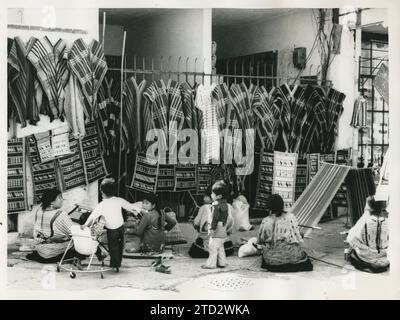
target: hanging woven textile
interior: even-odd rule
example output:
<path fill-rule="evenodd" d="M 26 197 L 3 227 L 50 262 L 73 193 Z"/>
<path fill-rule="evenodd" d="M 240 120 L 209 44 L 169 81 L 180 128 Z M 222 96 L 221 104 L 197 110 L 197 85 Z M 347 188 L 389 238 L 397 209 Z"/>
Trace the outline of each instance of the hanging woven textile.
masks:
<path fill-rule="evenodd" d="M 20 122 L 22 127 L 25 127 L 27 120 L 30 124 L 34 124 L 40 120 L 39 115 L 39 107 L 36 98 L 35 91 L 39 97 L 42 93 L 42 90 L 37 78 L 36 73 L 34 68 L 27 58 L 28 53 L 35 42 L 35 38 L 30 38 L 25 45 L 20 37 L 16 37 L 13 42 L 8 55 L 9 85 L 9 90 L 16 112 L 18 122 Z"/>
<path fill-rule="evenodd" d="M 84 163 L 87 175 L 86 180 L 90 183 L 103 178 L 107 175 L 106 166 L 105 168 L 104 160 L 100 152 L 99 147 L 99 140 L 96 123 L 94 122 L 90 122 L 85 126 L 86 136 L 81 140 Z"/>
<path fill-rule="evenodd" d="M 305 103 L 307 112 L 307 116 L 305 120 L 301 129 L 301 134 L 300 138 L 301 140 L 300 145 L 298 149 L 300 153 L 312 153 L 319 152 L 324 149 L 322 145 L 326 138 L 327 132 L 327 128 L 325 108 L 325 92 L 322 88 L 318 87 L 310 91 L 306 91 L 307 95 L 305 97 Z"/>
<path fill-rule="evenodd" d="M 84 102 L 84 98 L 79 87 L 76 77 L 72 75 L 69 78 L 68 84 L 65 88 L 65 117 L 72 131 L 72 133 L 76 138 L 85 136 L 85 117 L 88 118 L 86 107 Z"/>
<path fill-rule="evenodd" d="M 10 213 L 19 212 L 23 211 L 27 209 L 26 189 L 25 178 L 25 168 L 24 164 L 25 158 L 25 144 L 24 139 L 13 139 L 7 141 L 8 152 L 7 153 L 7 163 L 8 161 L 7 170 L 7 212 Z"/>
<path fill-rule="evenodd" d="M 293 95 L 291 109 L 291 130 L 289 142 L 289 148 L 290 152 L 299 152 L 301 137 L 301 133 L 302 127 L 306 121 L 307 115 L 306 97 L 309 96 L 309 93 L 312 88 L 311 86 L 307 86 L 306 88 L 300 87 L 295 88 Z"/>
<path fill-rule="evenodd" d="M 70 154 L 64 156 L 57 159 L 61 172 L 61 182 L 64 190 L 68 190 L 80 186 L 85 185 L 86 181 L 85 182 L 84 166 L 79 146 L 79 141 L 71 134 L 69 134 L 69 142 Z"/>
<path fill-rule="evenodd" d="M 364 168 L 362 169 L 352 169 L 346 178 L 347 194 L 347 198 L 349 210 L 350 221 L 353 226 L 362 215 L 364 212 L 367 197 L 375 194 L 376 190 L 374 180 L 373 173 L 371 168 Z"/>
<path fill-rule="evenodd" d="M 272 193 L 276 193 L 280 195 L 284 202 L 284 209 L 286 210 L 290 208 L 293 204 L 295 200 L 295 194 L 296 172 L 297 160 L 298 154 L 294 153 L 287 153 L 276 151 L 274 151 L 274 166 L 273 171 L 274 175 L 273 178 Z"/>
<path fill-rule="evenodd" d="M 296 201 L 290 209 L 290 212 L 294 214 L 296 217 L 300 226 L 316 226 L 327 209 L 340 186 L 345 179 L 351 167 L 337 165 L 333 164 L 323 163 L 321 168 L 310 182 L 303 193 Z M 301 233 L 302 231 L 306 237 L 313 230 L 309 228 L 300 227 Z"/>
<path fill-rule="evenodd" d="M 346 96 L 342 93 L 332 88 L 331 88 L 325 98 L 327 130 L 327 134 L 326 138 L 322 147 L 324 147 L 324 152 L 332 152 L 334 149 L 335 140 L 337 135 L 338 125 L 338 120 L 343 111 L 343 102 Z"/>
<path fill-rule="evenodd" d="M 46 132 L 40 133 L 34 135 L 40 159 L 41 164 L 42 163 L 54 160 L 55 157 L 51 143 L 49 131 Z"/>
<path fill-rule="evenodd" d="M 79 83 L 81 91 L 85 99 L 86 113 L 90 116 L 85 121 L 91 121 L 94 119 L 93 115 L 96 111 L 97 107 L 97 94 L 108 69 L 104 54 L 103 48 L 101 43 L 93 39 L 88 47 L 82 38 L 79 39 L 75 40 L 68 55 L 68 65 Z"/>
<path fill-rule="evenodd" d="M 312 153 L 308 155 L 308 183 L 312 182 L 311 181 L 317 173 L 320 167 L 320 154 L 318 153 Z"/>
<path fill-rule="evenodd" d="M 135 168 L 131 185 L 132 188 L 143 192 L 156 193 L 158 172 L 159 164 L 157 160 L 148 158 L 145 153 L 138 153 L 136 159 Z"/>
<path fill-rule="evenodd" d="M 332 202 L 335 206 L 340 207 L 347 207 L 347 188 L 346 183 L 342 183 Z M 350 165 L 350 149 L 343 149 L 335 152 L 335 163 L 339 165 Z"/>
<path fill-rule="evenodd" d="M 361 94 L 356 100 L 354 104 L 352 116 L 350 124 L 351 127 L 358 128 L 366 127 L 367 125 L 367 101 Z"/>
<path fill-rule="evenodd" d="M 175 180 L 174 184 L 175 188 L 174 191 L 193 191 L 197 190 L 197 174 L 196 165 L 188 164 L 177 164 L 175 167 Z"/>
<path fill-rule="evenodd" d="M 51 120 L 59 118 L 63 121 L 64 112 L 65 94 L 64 89 L 67 84 L 69 77 L 69 71 L 67 67 L 66 52 L 66 43 L 64 40 L 60 39 L 53 45 L 47 36 L 40 40 L 34 39 L 27 55 L 28 59 L 36 69 L 37 76 L 46 95 L 51 112 L 49 115 Z"/>
<path fill-rule="evenodd" d="M 174 165 L 170 165 L 160 164 L 158 170 L 157 184 L 156 191 L 173 191 L 175 188 L 175 167 Z"/>
<path fill-rule="evenodd" d="M 297 200 L 301 195 L 305 189 L 308 183 L 308 159 L 307 155 L 300 155 L 298 156 L 297 165 L 296 175 L 295 196 L 295 200 Z"/>
<path fill-rule="evenodd" d="M 51 141 L 53 152 L 54 157 L 59 157 L 71 153 L 69 141 L 70 141 L 69 136 L 69 129 L 67 128 L 58 128 L 52 130 Z"/>
<path fill-rule="evenodd" d="M 217 110 L 215 105 L 213 104 L 212 93 L 215 87 L 215 83 L 209 86 L 202 85 L 198 86 L 196 94 L 195 105 L 201 112 L 202 117 L 201 138 L 201 145 L 200 149 L 201 153 L 201 163 L 206 164 L 210 163 L 214 160 L 219 161 L 220 157 L 220 144 L 219 129 L 217 117 Z"/>
<path fill-rule="evenodd" d="M 140 150 L 144 147 L 144 143 L 145 137 L 142 133 L 143 132 L 142 127 L 143 122 L 142 117 L 143 112 L 142 111 L 143 108 L 142 103 L 142 97 L 146 84 L 145 80 L 138 84 L 136 82 L 135 78 L 131 77 L 125 81 L 125 95 L 123 120 L 123 125 L 124 139 L 125 143 L 124 148 L 128 153 L 134 150 Z"/>
<path fill-rule="evenodd" d="M 267 204 L 267 199 L 272 193 L 273 184 L 273 180 L 274 174 L 273 175 L 274 163 L 274 152 L 262 152 L 260 159 L 260 166 L 258 179 L 257 184 L 257 191 L 255 203 L 255 208 L 266 208 Z"/>
<path fill-rule="evenodd" d="M 260 138 L 260 140 L 264 149 L 273 149 L 275 145 L 276 138 L 274 132 L 278 132 L 277 126 L 280 115 L 280 111 L 274 103 L 273 104 L 272 97 L 275 87 L 269 92 L 262 86 L 257 93 L 253 105 L 253 111 L 255 115 L 257 124 L 257 132 Z"/>

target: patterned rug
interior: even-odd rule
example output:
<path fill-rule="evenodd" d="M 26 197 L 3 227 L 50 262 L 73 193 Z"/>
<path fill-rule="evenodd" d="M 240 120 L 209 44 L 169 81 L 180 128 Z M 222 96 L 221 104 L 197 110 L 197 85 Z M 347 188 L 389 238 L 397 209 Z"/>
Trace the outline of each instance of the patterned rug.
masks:
<path fill-rule="evenodd" d="M 274 158 L 274 154 L 270 152 L 264 152 L 261 154 L 259 174 L 257 185 L 257 192 L 255 202 L 255 208 L 265 208 L 268 197 L 272 194 L 273 174 Z"/>
<path fill-rule="evenodd" d="M 283 198 L 284 202 L 284 209 L 286 210 L 290 208 L 293 204 L 295 200 L 295 192 L 296 174 L 297 160 L 298 154 L 294 153 L 287 153 L 275 151 L 274 156 L 273 180 L 272 193 L 278 194 Z"/>
<path fill-rule="evenodd" d="M 133 179 L 131 185 L 132 188 L 139 191 L 149 192 L 156 193 L 158 171 L 159 165 L 157 161 L 152 161 L 146 157 L 146 153 L 138 153 L 136 158 L 135 169 L 133 176 Z"/>
<path fill-rule="evenodd" d="M 25 144 L 24 139 L 12 139 L 7 142 L 8 151 L 7 156 L 8 160 L 7 175 L 7 212 L 10 213 L 18 212 L 26 210 L 27 206 L 27 202 L 25 196 L 26 195 L 25 178 L 24 162 L 25 158 Z"/>

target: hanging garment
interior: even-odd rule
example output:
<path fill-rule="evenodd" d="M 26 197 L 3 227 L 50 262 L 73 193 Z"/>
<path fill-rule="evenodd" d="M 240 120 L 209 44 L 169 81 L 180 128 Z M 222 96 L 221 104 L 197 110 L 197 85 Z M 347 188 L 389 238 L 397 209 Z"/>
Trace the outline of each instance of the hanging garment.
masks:
<path fill-rule="evenodd" d="M 199 123 L 197 110 L 195 106 L 195 97 L 198 84 L 195 84 L 193 87 L 186 82 L 180 84 L 180 88 L 182 101 L 182 108 L 185 120 L 184 128 L 192 129 L 198 131 Z"/>
<path fill-rule="evenodd" d="M 202 129 L 201 134 L 201 162 L 206 164 L 214 160 L 219 161 L 220 157 L 220 146 L 219 131 L 216 108 L 212 101 L 212 92 L 215 87 L 215 83 L 208 86 L 202 85 L 199 85 L 196 94 L 195 106 L 201 111 L 203 122 L 201 129 Z"/>
<path fill-rule="evenodd" d="M 163 80 L 159 80 L 152 83 L 149 87 L 144 93 L 145 101 L 145 106 L 144 108 L 146 113 L 144 126 L 145 130 L 158 129 L 162 130 L 164 135 L 163 140 L 162 140 L 166 147 L 168 147 L 168 114 L 169 110 L 168 103 L 168 89 Z"/>
<path fill-rule="evenodd" d="M 350 221 L 352 225 L 355 225 L 358 220 L 363 214 L 367 197 L 371 195 L 374 195 L 376 190 L 374 180 L 373 173 L 371 168 L 363 168 L 361 169 L 354 169 L 350 170 L 345 180 L 347 188 L 347 199 L 349 210 Z"/>
<path fill-rule="evenodd" d="M 146 81 L 144 80 L 137 85 L 135 78 L 131 77 L 125 81 L 125 102 L 123 106 L 124 110 L 123 119 L 123 129 L 125 137 L 126 143 L 124 148 L 128 153 L 133 150 L 141 150 L 144 146 L 144 142 L 146 137 L 142 135 L 142 126 L 143 122 L 142 117 L 142 108 L 143 110 L 142 101 L 142 96 L 146 85 Z"/>
<path fill-rule="evenodd" d="M 21 123 L 22 127 L 26 127 L 26 121 L 33 125 L 40 120 L 39 115 L 39 109 L 35 95 L 36 90 L 41 91 L 41 88 L 36 77 L 34 68 L 27 58 L 27 55 L 35 42 L 36 38 L 30 38 L 28 42 L 25 45 L 20 37 L 16 37 L 13 42 L 8 57 L 9 72 L 10 81 L 9 84 L 9 91 L 18 116 L 17 120 Z"/>
<path fill-rule="evenodd" d="M 27 209 L 27 204 L 25 182 L 25 172 L 24 167 L 25 155 L 25 146 L 24 139 L 13 139 L 7 141 L 7 163 L 7 213 L 12 213 L 19 212 L 23 211 Z"/>
<path fill-rule="evenodd" d="M 327 134 L 326 139 L 324 142 L 323 147 L 325 147 L 324 152 L 328 153 L 334 151 L 334 146 L 338 128 L 338 120 L 343 111 L 343 102 L 346 96 L 346 95 L 332 88 L 331 88 L 328 93 L 325 99 L 327 126 Z"/>
<path fill-rule="evenodd" d="M 85 114 L 86 108 L 84 104 L 83 97 L 80 91 L 78 83 L 76 78 L 74 75 L 70 75 L 68 83 L 65 89 L 65 97 L 66 95 L 65 104 L 65 117 L 70 127 L 73 134 L 76 138 L 85 136 Z M 86 117 L 88 116 L 86 113 Z"/>
<path fill-rule="evenodd" d="M 167 146 L 170 148 L 170 159 L 172 156 L 171 152 L 177 153 L 173 156 L 176 158 L 179 150 L 174 151 L 177 146 L 178 132 L 183 128 L 185 120 L 185 116 L 183 110 L 182 99 L 181 94 L 180 87 L 179 83 L 175 81 L 170 79 L 167 84 L 168 90 L 168 104 L 169 108 L 168 111 L 169 131 L 169 135 L 174 138 L 172 143 L 171 141 L 171 146 Z"/>
<path fill-rule="evenodd" d="M 273 183 L 272 188 L 272 194 L 279 194 L 282 198 L 284 202 L 284 210 L 289 209 L 293 204 L 295 200 L 296 169 L 297 165 L 297 160 L 298 154 L 294 153 L 285 153 L 277 151 L 274 151 Z"/>
<path fill-rule="evenodd" d="M 227 161 L 232 161 L 234 164 L 234 155 L 239 154 L 243 149 L 239 147 L 239 143 L 242 143 L 235 131 L 240 129 L 239 116 L 236 110 L 233 105 L 230 96 L 227 101 L 226 110 L 226 125 L 227 133 L 231 135 L 229 140 L 225 135 L 224 138 L 224 144 L 223 146 L 224 150 L 223 155 L 224 159 L 224 163 L 227 163 Z"/>
<path fill-rule="evenodd" d="M 274 149 L 276 137 L 274 136 L 274 132 L 278 132 L 276 126 L 278 124 L 278 120 L 280 116 L 280 112 L 276 105 L 271 100 L 272 95 L 275 88 L 274 88 L 269 92 L 262 86 L 257 93 L 253 105 L 253 112 L 257 118 L 256 122 L 257 132 L 259 136 L 263 149 Z"/>
<path fill-rule="evenodd" d="M 11 91 L 10 86 L 12 74 L 15 70 L 13 66 L 9 63 L 7 65 L 7 84 L 8 82 L 7 91 L 7 120 L 8 118 L 7 127 L 8 131 L 10 127 L 10 120 L 15 117 L 17 113 L 16 108 L 11 95 Z M 8 56 L 9 58 L 11 49 L 12 49 L 14 40 L 10 38 L 7 38 L 7 58 Z"/>
<path fill-rule="evenodd" d="M 309 87 L 311 86 L 303 87 L 298 86 L 298 87 L 294 89 L 293 98 L 291 109 L 291 130 L 289 142 L 289 148 L 290 152 L 298 152 L 299 145 L 298 143 L 300 140 L 301 134 L 301 130 L 303 125 L 306 120 L 307 115 L 306 98 L 308 95 L 308 91 L 313 89 Z"/>
<path fill-rule="evenodd" d="M 104 178 L 108 174 L 105 166 L 103 157 L 101 155 L 99 148 L 99 139 L 98 134 L 97 127 L 95 122 L 90 122 L 85 126 L 86 136 L 81 140 L 84 163 L 86 170 L 86 179 L 88 183 Z"/>
<path fill-rule="evenodd" d="M 79 146 L 79 142 L 71 133 L 69 136 L 69 144 L 71 152 L 69 155 L 66 155 L 57 159 L 61 172 L 61 182 L 64 190 L 68 190 L 80 186 L 85 185 L 85 181 L 84 166 Z"/>
<path fill-rule="evenodd" d="M 66 44 L 64 40 L 60 39 L 53 45 L 50 41 L 46 35 L 42 40 L 34 39 L 27 55 L 28 59 L 36 69 L 37 75 L 45 94 L 46 94 L 51 112 L 49 115 L 51 120 L 59 118 L 63 120 L 64 111 L 65 95 L 64 89 L 67 84 L 69 75 L 69 71 L 67 67 L 66 52 Z"/>
<path fill-rule="evenodd" d="M 104 54 L 103 48 L 101 43 L 93 39 L 89 46 L 85 44 L 82 38 L 75 40 L 68 55 L 68 66 L 79 82 L 81 91 L 85 99 L 85 104 L 89 118 L 87 121 L 93 121 L 93 114 L 97 108 L 97 94 L 108 69 Z"/>
<path fill-rule="evenodd" d="M 350 127 L 351 126 L 355 128 L 359 128 L 366 127 L 367 125 L 367 101 L 364 97 L 360 95 L 356 100 L 354 104 L 352 118 L 350 123 Z"/>
<path fill-rule="evenodd" d="M 322 88 L 318 87 L 306 91 L 305 99 L 306 111 L 307 116 L 305 120 L 301 129 L 301 135 L 299 141 L 298 140 L 299 146 L 295 148 L 301 153 L 305 153 L 322 152 L 323 148 L 322 143 L 326 140 L 327 130 L 327 123 L 325 109 L 325 92 Z M 312 143 L 313 139 L 317 141 L 318 146 L 313 148 L 312 147 Z"/>
<path fill-rule="evenodd" d="M 302 194 L 293 205 L 290 210 L 296 217 L 300 226 L 316 226 L 330 204 L 333 198 L 349 171 L 350 167 L 324 163 L 318 172 Z M 304 232 L 304 236 L 310 235 L 309 234 L 313 229 L 301 227 L 301 231 Z"/>
<path fill-rule="evenodd" d="M 274 152 L 262 152 L 260 159 L 260 166 L 257 184 L 257 189 L 255 201 L 255 208 L 267 208 L 267 200 L 272 193 L 273 183 L 274 156 Z"/>

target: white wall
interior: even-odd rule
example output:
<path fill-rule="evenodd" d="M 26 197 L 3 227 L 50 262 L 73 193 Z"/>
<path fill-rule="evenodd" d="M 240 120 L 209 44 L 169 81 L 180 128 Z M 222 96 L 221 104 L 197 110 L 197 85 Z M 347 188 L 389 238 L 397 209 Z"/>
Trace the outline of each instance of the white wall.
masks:
<path fill-rule="evenodd" d="M 120 25 L 112 25 L 106 24 L 105 32 L 105 36 L 104 49 L 105 55 L 108 55 L 121 56 L 122 52 L 123 37 L 124 27 Z M 101 23 L 99 26 L 99 38 L 101 42 L 102 40 L 103 26 Z"/>
<path fill-rule="evenodd" d="M 48 31 L 26 30 L 7 28 L 7 37 L 20 36 L 25 42 L 32 36 L 39 38 L 43 37 L 47 35 L 51 41 L 57 41 L 60 37 L 67 42 L 67 47 L 71 46 L 73 41 L 79 38 L 83 38 L 88 43 L 93 39 L 99 40 L 99 9 L 85 9 L 81 8 L 73 9 L 67 8 L 44 7 L 44 9 L 40 8 L 18 9 L 8 9 L 7 23 L 12 24 L 38 26 L 53 28 L 75 29 L 84 30 L 86 34 L 75 33 L 59 31 L 55 32 Z M 98 190 L 97 181 L 86 187 L 79 187 L 68 191 L 63 194 L 65 200 L 63 207 L 67 211 L 71 209 L 75 203 L 80 203 L 92 207 L 97 204 L 97 194 Z M 18 229 L 21 230 L 24 228 L 24 221 L 28 221 L 20 214 Z M 31 183 L 31 179 L 27 179 L 29 184 L 27 189 L 30 190 L 29 198 L 32 198 L 33 188 Z M 4 106 L 3 110 L 7 110 Z"/>
<path fill-rule="evenodd" d="M 253 24 L 239 25 L 228 29 L 214 28 L 213 33 L 213 40 L 217 42 L 217 59 L 250 54 L 267 51 L 278 50 L 278 75 L 284 77 L 296 77 L 299 71 L 293 67 L 292 52 L 295 47 L 306 47 L 308 55 L 313 45 L 315 34 L 312 10 L 308 9 L 299 9 L 294 12 L 281 16 L 266 20 L 263 22 Z M 315 74 L 320 61 L 317 50 L 314 50 L 306 69 L 302 72 L 304 76 L 310 74 L 310 67 L 312 64 L 311 74 Z"/>
<path fill-rule="evenodd" d="M 206 53 L 209 60 L 211 56 L 211 49 L 209 53 L 203 52 L 204 44 L 209 42 L 211 47 L 211 18 L 210 14 L 207 22 L 204 18 L 205 9 L 174 9 L 162 14 L 138 21 L 135 25 L 130 26 L 127 30 L 127 40 L 126 51 L 128 58 L 132 61 L 134 55 L 138 55 L 138 61 L 142 62 L 142 56 L 154 58 L 154 67 L 158 69 L 160 61 L 160 57 L 163 56 L 163 70 L 177 70 L 177 65 L 178 57 L 181 56 L 180 71 L 185 71 L 186 57 L 190 57 L 188 69 L 193 71 L 195 57 L 199 58 L 198 59 L 196 71 L 203 70 L 203 58 Z M 150 65 L 146 60 L 146 66 L 150 70 Z M 204 27 L 207 31 L 208 24 L 208 34 L 204 34 Z M 168 64 L 168 60 L 171 55 L 171 65 Z"/>

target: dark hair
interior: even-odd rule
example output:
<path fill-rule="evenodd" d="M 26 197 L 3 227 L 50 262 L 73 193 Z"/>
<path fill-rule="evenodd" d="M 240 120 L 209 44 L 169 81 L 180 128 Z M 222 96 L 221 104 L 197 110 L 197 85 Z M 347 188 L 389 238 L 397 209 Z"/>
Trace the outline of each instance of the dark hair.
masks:
<path fill-rule="evenodd" d="M 211 197 L 212 191 L 212 186 L 214 185 L 210 185 L 210 187 L 209 185 L 205 191 L 205 196 Z"/>
<path fill-rule="evenodd" d="M 377 201 L 373 198 L 368 201 L 368 204 L 371 209 L 371 214 L 376 216 L 380 216 L 383 210 L 385 209 L 386 203 L 385 201 Z"/>
<path fill-rule="evenodd" d="M 62 192 L 55 188 L 51 189 L 44 190 L 44 191 L 41 197 L 41 207 L 43 210 L 47 209 L 50 205 L 61 193 Z"/>
<path fill-rule="evenodd" d="M 102 193 L 108 197 L 110 197 L 115 196 L 116 192 L 116 189 L 115 180 L 111 178 L 106 178 L 101 182 L 100 187 L 100 189 Z"/>
<path fill-rule="evenodd" d="M 223 199 L 226 199 L 228 195 L 228 188 L 227 184 L 223 181 L 218 181 L 214 183 L 212 187 L 212 192 L 218 196 L 219 195 L 221 195 Z"/>
<path fill-rule="evenodd" d="M 143 200 L 146 200 L 150 202 L 150 203 L 155 205 L 154 209 L 158 212 L 159 216 L 159 223 L 160 227 L 162 227 L 161 224 L 162 219 L 161 214 L 159 207 L 159 205 L 158 196 L 154 193 L 146 193 L 143 198 Z"/>
<path fill-rule="evenodd" d="M 284 210 L 284 202 L 282 198 L 279 194 L 271 194 L 266 201 L 266 208 L 268 209 L 277 216 L 281 216 L 285 211 Z"/>

